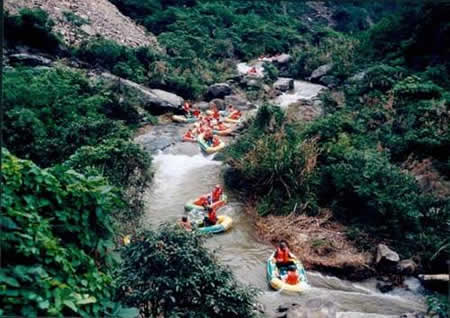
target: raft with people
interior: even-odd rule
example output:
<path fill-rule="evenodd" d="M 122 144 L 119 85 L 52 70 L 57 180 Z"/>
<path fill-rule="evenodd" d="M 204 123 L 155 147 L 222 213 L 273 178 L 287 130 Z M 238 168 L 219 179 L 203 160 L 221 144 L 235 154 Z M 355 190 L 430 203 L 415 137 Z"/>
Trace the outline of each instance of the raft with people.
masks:
<path fill-rule="evenodd" d="M 205 152 L 209 154 L 211 154 L 221 150 L 225 147 L 225 143 L 216 136 L 213 137 L 213 142 L 212 144 L 208 144 L 208 143 L 205 139 L 205 134 L 203 133 L 198 136 L 197 140 L 199 144 L 201 149 Z"/>
<path fill-rule="evenodd" d="M 174 122 L 183 123 L 193 123 L 197 121 L 198 120 L 197 117 L 193 116 L 188 116 L 188 117 L 184 115 L 174 115 L 173 114 L 172 119 Z"/>
<path fill-rule="evenodd" d="M 232 219 L 230 216 L 224 215 L 219 215 L 218 217 L 217 215 L 217 220 L 216 224 L 207 226 L 204 225 L 204 223 L 200 224 L 196 229 L 197 232 L 204 233 L 214 233 L 212 234 L 222 233 L 228 231 L 232 226 Z"/>
<path fill-rule="evenodd" d="M 271 254 L 267 261 L 266 267 L 268 283 L 272 288 L 281 292 L 294 293 L 301 293 L 310 287 L 308 283 L 305 270 L 301 262 L 297 258 L 297 257 L 290 253 L 286 243 L 282 242 L 277 250 Z"/>
<path fill-rule="evenodd" d="M 225 193 L 221 194 L 220 199 L 215 202 L 209 203 L 208 202 L 208 194 L 203 195 L 196 198 L 187 202 L 184 207 L 186 211 L 189 211 L 194 209 L 201 210 L 205 210 L 207 206 L 208 207 L 211 207 L 217 209 L 224 206 L 228 201 L 227 195 Z"/>

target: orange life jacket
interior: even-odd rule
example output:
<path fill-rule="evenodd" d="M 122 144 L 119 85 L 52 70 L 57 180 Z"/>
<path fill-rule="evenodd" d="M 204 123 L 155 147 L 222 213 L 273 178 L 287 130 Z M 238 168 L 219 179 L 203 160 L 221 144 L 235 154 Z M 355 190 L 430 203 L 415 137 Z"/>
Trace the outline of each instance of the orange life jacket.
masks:
<path fill-rule="evenodd" d="M 239 119 L 241 115 L 240 111 L 236 111 L 232 113 L 230 117 L 232 118 L 230 119 Z"/>
<path fill-rule="evenodd" d="M 213 146 L 216 147 L 220 145 L 220 142 L 218 138 L 213 138 Z"/>
<path fill-rule="evenodd" d="M 187 131 L 184 136 L 187 138 L 192 139 L 193 137 L 192 133 L 189 131 Z"/>
<path fill-rule="evenodd" d="M 193 111 L 193 115 L 196 117 L 198 117 L 200 115 L 200 111 L 197 109 L 196 109 Z"/>
<path fill-rule="evenodd" d="M 215 202 L 219 201 L 221 197 L 222 193 L 223 192 L 221 188 L 215 188 L 212 193 L 212 201 Z"/>
<path fill-rule="evenodd" d="M 217 110 L 213 113 L 213 117 L 218 120 L 220 118 L 220 114 Z"/>
<path fill-rule="evenodd" d="M 203 196 L 201 197 L 194 202 L 195 205 L 203 206 L 205 203 L 208 204 L 208 199 L 205 197 Z"/>
<path fill-rule="evenodd" d="M 299 276 L 297 271 L 288 271 L 288 274 L 286 279 L 286 283 L 292 285 L 296 285 L 299 281 Z"/>
<path fill-rule="evenodd" d="M 289 248 L 288 250 L 287 246 L 285 250 L 283 250 L 278 247 L 276 253 L 275 257 L 277 263 L 287 263 L 290 261 L 289 252 Z"/>

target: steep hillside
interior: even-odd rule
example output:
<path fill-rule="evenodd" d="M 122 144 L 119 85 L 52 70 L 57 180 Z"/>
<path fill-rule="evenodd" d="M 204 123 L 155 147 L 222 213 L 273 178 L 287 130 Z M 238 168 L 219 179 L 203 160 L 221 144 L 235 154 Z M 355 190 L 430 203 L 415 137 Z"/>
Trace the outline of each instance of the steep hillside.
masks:
<path fill-rule="evenodd" d="M 82 41 L 93 37 L 100 36 L 113 40 L 123 45 L 134 47 L 143 46 L 158 47 L 156 38 L 150 33 L 146 31 L 142 27 L 137 25 L 129 18 L 120 13 L 115 6 L 106 0 L 80 0 L 76 1 L 66 0 L 7 0 L 5 3 L 5 10 L 13 14 L 17 13 L 21 8 L 40 8 L 48 12 L 50 16 L 56 24 L 54 29 L 63 36 L 64 41 L 69 45 L 74 46 L 78 45 Z"/>

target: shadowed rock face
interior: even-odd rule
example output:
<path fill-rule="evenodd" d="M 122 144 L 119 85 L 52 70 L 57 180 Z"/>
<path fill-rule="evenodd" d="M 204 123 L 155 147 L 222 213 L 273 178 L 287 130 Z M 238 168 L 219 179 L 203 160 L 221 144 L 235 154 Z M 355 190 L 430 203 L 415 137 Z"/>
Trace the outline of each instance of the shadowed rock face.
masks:
<path fill-rule="evenodd" d="M 146 32 L 144 28 L 137 25 L 129 18 L 123 15 L 113 4 L 106 0 L 5 0 L 5 9 L 13 14 L 17 13 L 21 8 L 40 8 L 46 11 L 55 23 L 55 31 L 61 34 L 66 44 L 71 45 L 77 45 L 84 40 L 94 37 L 98 35 L 115 41 L 123 45 L 134 47 L 145 46 L 149 46 L 159 50 L 158 44 L 156 38 L 150 33 Z M 65 16 L 65 12 L 69 12 L 77 16 L 83 22 L 80 26 L 72 22 Z"/>
<path fill-rule="evenodd" d="M 159 114 L 167 112 L 179 112 L 184 101 L 183 98 L 175 94 L 159 89 L 152 89 L 128 80 L 116 76 L 106 72 L 99 75 L 93 75 L 99 77 L 107 83 L 118 84 L 122 86 L 136 97 L 141 103 L 143 108 L 154 114 Z"/>

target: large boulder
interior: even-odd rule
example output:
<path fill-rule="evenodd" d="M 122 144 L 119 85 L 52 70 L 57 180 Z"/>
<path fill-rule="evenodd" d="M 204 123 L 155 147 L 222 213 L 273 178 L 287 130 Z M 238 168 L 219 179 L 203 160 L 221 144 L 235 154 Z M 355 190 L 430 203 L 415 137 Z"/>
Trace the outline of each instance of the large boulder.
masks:
<path fill-rule="evenodd" d="M 379 265 L 385 264 L 388 265 L 393 265 L 397 264 L 400 260 L 400 258 L 398 254 L 394 251 L 384 244 L 379 244 L 377 247 L 376 264 Z"/>
<path fill-rule="evenodd" d="M 288 63 L 292 60 L 292 56 L 284 53 L 280 55 L 273 58 L 272 61 L 278 64 L 283 65 L 287 64 Z"/>
<path fill-rule="evenodd" d="M 294 89 L 294 80 L 291 78 L 287 78 L 281 77 L 277 79 L 277 80 L 273 85 L 274 88 L 280 91 L 285 92 L 289 90 Z"/>
<path fill-rule="evenodd" d="M 402 274 L 407 275 L 413 275 L 417 270 L 418 266 L 413 260 L 409 259 L 407 259 L 400 261 L 397 265 L 397 271 Z"/>
<path fill-rule="evenodd" d="M 208 87 L 207 96 L 207 97 L 211 99 L 218 98 L 223 98 L 228 95 L 232 94 L 232 89 L 230 85 L 226 83 L 217 83 Z"/>
<path fill-rule="evenodd" d="M 231 96 L 226 96 L 224 100 L 226 106 L 231 105 L 236 108 L 240 110 L 247 110 L 251 107 L 251 103 L 250 103 L 244 98 L 238 95 L 229 95 Z"/>
<path fill-rule="evenodd" d="M 223 99 L 216 98 L 216 99 L 211 100 L 209 103 L 209 108 L 213 108 L 215 104 L 218 110 L 225 110 L 226 108 L 226 107 L 225 103 Z"/>
<path fill-rule="evenodd" d="M 202 111 L 205 111 L 209 109 L 210 107 L 209 103 L 207 102 L 202 101 L 200 102 L 194 103 L 193 107 L 196 108 L 197 108 Z"/>
<path fill-rule="evenodd" d="M 52 60 L 49 59 L 45 57 L 38 55 L 31 54 L 25 53 L 18 53 L 20 54 L 15 54 L 9 55 L 9 62 L 12 64 L 22 64 L 22 65 L 34 67 L 35 66 L 48 66 L 52 64 Z"/>
<path fill-rule="evenodd" d="M 152 89 L 136 83 L 105 72 L 100 74 L 100 77 L 107 82 L 115 85 L 119 85 L 128 91 L 128 93 L 136 97 L 146 110 L 154 114 L 161 114 L 167 112 L 175 112 L 180 111 L 184 100 L 183 98 L 175 94 L 159 89 Z"/>
<path fill-rule="evenodd" d="M 334 64 L 333 63 L 330 63 L 323 65 L 314 70 L 308 79 L 309 80 L 317 80 L 322 77 L 326 75 L 331 71 L 334 66 Z"/>
<path fill-rule="evenodd" d="M 322 84 L 332 89 L 337 87 L 338 86 L 340 82 L 338 78 L 334 76 L 328 75 L 321 77 L 319 81 Z"/>

